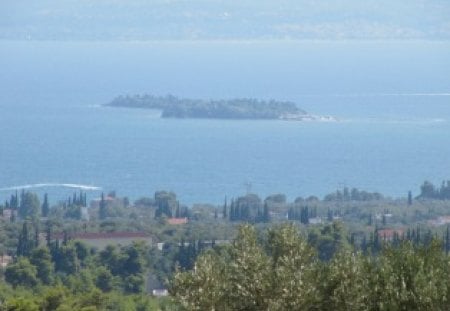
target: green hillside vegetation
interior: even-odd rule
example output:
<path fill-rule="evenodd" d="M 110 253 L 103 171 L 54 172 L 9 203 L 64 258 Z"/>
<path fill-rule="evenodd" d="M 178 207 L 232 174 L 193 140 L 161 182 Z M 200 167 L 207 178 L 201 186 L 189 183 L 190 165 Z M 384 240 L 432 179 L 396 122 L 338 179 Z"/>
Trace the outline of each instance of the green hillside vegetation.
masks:
<path fill-rule="evenodd" d="M 212 250 L 204 253 L 195 261 L 195 269 L 186 272 L 177 271 L 173 279 L 171 293 L 186 310 L 356 310 L 447 310 L 450 296 L 450 261 L 437 240 L 432 240 L 427 246 L 417 245 L 410 241 L 403 241 L 396 245 L 385 245 L 377 257 L 350 249 L 344 242 L 336 239 L 335 233 L 329 232 L 329 238 L 332 243 L 338 244 L 336 254 L 325 262 L 318 257 L 315 249 L 293 224 L 272 228 L 261 238 L 253 227 L 247 225 L 241 227 L 235 240 L 229 247 Z"/>
<path fill-rule="evenodd" d="M 437 187 L 428 181 L 420 186 L 418 195 L 409 192 L 405 198 L 389 198 L 379 193 L 347 188 L 340 189 L 320 198 L 311 196 L 290 201 L 282 194 L 272 194 L 263 199 L 252 193 L 225 199 L 221 205 L 204 204 L 186 205 L 171 191 L 156 191 L 153 196 L 143 197 L 132 202 L 113 191 L 88 200 L 87 193 L 75 193 L 65 200 L 53 203 L 47 194 L 41 198 L 35 193 L 24 191 L 13 193 L 0 206 L 0 257 L 12 260 L 1 272 L 0 310 L 119 310 L 203 310 L 207 309 L 224 310 L 329 310 L 442 310 L 450 291 L 447 282 L 449 274 L 450 228 L 446 216 L 450 216 L 450 204 L 447 181 Z M 143 232 L 152 237 L 152 245 L 137 242 L 127 245 L 111 245 L 104 248 L 93 247 L 70 237 L 76 233 L 111 233 L 115 232 Z M 172 296 L 167 298 L 150 297 L 148 291 L 168 287 Z M 182 225 L 169 225 L 168 218 L 187 218 L 189 223 Z"/>

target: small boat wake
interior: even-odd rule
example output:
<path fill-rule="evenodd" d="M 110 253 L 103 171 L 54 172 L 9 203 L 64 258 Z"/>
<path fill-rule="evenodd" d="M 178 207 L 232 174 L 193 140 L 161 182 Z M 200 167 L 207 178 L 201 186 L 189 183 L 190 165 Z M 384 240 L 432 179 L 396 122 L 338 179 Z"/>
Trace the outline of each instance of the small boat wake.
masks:
<path fill-rule="evenodd" d="M 26 189 L 45 188 L 71 188 L 83 190 L 88 191 L 94 191 L 101 190 L 101 187 L 94 186 L 90 185 L 77 184 L 67 183 L 38 183 L 36 184 L 29 184 L 25 185 L 15 186 L 0 188 L 0 191 L 10 191 Z"/>

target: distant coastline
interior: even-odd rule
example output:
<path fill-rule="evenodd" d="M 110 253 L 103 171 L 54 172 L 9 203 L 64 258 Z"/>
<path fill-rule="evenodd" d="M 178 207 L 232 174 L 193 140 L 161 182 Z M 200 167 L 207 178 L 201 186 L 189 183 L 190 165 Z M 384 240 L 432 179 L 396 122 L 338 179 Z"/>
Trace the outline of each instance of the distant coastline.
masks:
<path fill-rule="evenodd" d="M 157 109 L 162 111 L 161 118 L 187 118 L 210 119 L 243 119 L 266 120 L 310 121 L 334 121 L 334 117 L 312 115 L 297 107 L 295 103 L 287 101 L 278 101 L 274 100 L 266 101 L 249 98 L 243 98 L 224 100 L 213 100 L 191 99 L 179 98 L 172 95 L 162 96 L 147 95 L 119 96 L 104 105 L 110 107 L 139 108 L 144 109 Z"/>

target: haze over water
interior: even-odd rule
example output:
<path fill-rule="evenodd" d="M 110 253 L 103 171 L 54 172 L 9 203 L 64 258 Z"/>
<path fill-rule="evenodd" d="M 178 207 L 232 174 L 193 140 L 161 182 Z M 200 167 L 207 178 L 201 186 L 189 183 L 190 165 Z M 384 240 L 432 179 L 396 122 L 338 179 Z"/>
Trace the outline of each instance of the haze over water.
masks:
<path fill-rule="evenodd" d="M 48 42 L 2 42 L 0 50 L 0 200 L 9 196 L 15 186 L 41 185 L 34 190 L 50 193 L 52 200 L 60 199 L 74 191 L 73 186 L 83 186 L 93 198 L 101 191 L 115 190 L 134 199 L 163 189 L 175 191 L 183 203 L 205 202 L 221 203 L 225 196 L 231 197 L 246 193 L 245 183 L 251 183 L 251 191 L 263 196 L 279 192 L 286 193 L 291 201 L 297 196 L 316 195 L 321 196 L 345 185 L 395 196 L 404 196 L 409 189 L 417 193 L 420 183 L 427 179 L 437 183 L 450 178 L 449 144 L 450 122 L 450 70 L 449 43 L 425 41 L 347 42 L 302 41 L 248 42 L 130 42 L 126 43 Z M 262 99 L 292 100 L 310 113 L 336 116 L 341 121 L 332 123 L 265 121 L 199 120 L 161 120 L 153 111 L 104 108 L 99 106 L 118 95 L 135 93 L 170 94 L 183 97 L 202 98 L 252 97 Z"/>

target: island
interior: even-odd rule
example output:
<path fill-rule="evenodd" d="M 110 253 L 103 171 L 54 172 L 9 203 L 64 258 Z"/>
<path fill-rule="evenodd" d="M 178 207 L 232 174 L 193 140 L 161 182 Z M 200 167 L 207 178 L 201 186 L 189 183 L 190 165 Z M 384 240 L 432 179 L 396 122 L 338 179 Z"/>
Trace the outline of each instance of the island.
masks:
<path fill-rule="evenodd" d="M 191 118 L 214 119 L 248 119 L 273 120 L 312 121 L 333 121 L 333 117 L 312 115 L 301 109 L 293 102 L 271 100 L 267 101 L 248 98 L 242 98 L 223 100 L 217 100 L 191 99 L 179 98 L 173 95 L 157 96 L 146 94 L 144 95 L 134 95 L 118 96 L 110 102 L 104 105 L 110 107 L 115 107 L 136 108 L 161 110 L 161 118 Z"/>

